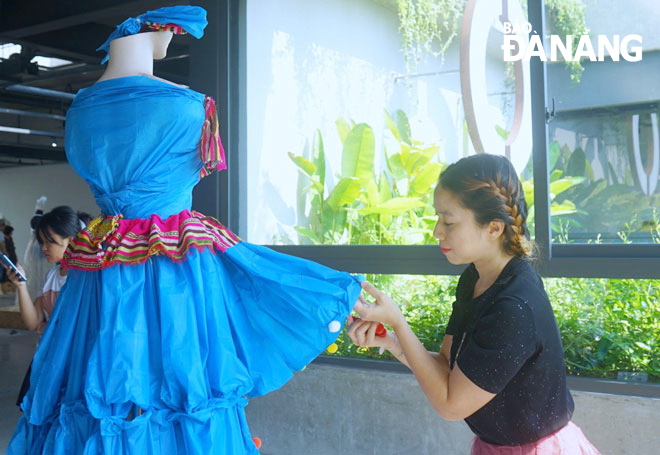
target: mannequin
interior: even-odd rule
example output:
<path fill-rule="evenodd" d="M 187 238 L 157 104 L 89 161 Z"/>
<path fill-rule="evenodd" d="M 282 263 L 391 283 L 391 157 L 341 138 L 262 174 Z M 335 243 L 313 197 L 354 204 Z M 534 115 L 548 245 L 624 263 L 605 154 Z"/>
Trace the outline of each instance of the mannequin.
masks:
<path fill-rule="evenodd" d="M 335 341 L 360 292 L 362 278 L 245 242 L 215 219 L 192 210 L 192 190 L 202 177 L 227 168 L 213 98 L 153 76 L 153 59 L 163 59 L 173 34 L 187 33 L 201 39 L 206 22 L 204 9 L 191 6 L 172 6 L 148 12 L 122 22 L 99 49 L 109 53 L 108 67 L 97 83 L 78 92 L 66 115 L 67 158 L 70 166 L 87 181 L 102 213 L 70 243 L 61 264 L 70 274 L 34 359 L 29 389 L 20 407 L 24 412 L 10 444 L 8 455 L 56 452 L 71 454 L 91 453 L 165 455 L 184 453 L 211 453 L 223 455 L 257 455 L 257 442 L 251 438 L 245 415 L 246 397 L 257 397 L 276 390 Z"/>
<path fill-rule="evenodd" d="M 177 86 L 179 85 L 153 75 L 153 61 L 163 59 L 166 55 L 168 46 L 174 34 L 170 31 L 158 31 L 141 33 L 127 36 L 111 41 L 109 57 L 107 68 L 97 82 L 124 77 L 137 76 L 145 76 Z"/>

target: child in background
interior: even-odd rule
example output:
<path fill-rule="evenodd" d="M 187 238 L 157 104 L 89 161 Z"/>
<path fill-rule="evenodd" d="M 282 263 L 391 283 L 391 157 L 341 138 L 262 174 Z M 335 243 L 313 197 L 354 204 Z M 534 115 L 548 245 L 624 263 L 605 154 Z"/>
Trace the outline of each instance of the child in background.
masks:
<path fill-rule="evenodd" d="M 25 281 L 20 281 L 17 273 L 7 269 L 8 277 L 18 289 L 19 305 L 23 321 L 27 329 L 42 332 L 53 309 L 57 294 L 66 281 L 66 270 L 61 269 L 59 264 L 69 243 L 77 234 L 91 219 L 90 215 L 83 213 L 78 214 L 68 206 L 59 206 L 43 216 L 37 225 L 37 236 L 46 260 L 50 263 L 57 265 L 50 270 L 45 279 L 45 283 L 40 294 L 33 301 L 27 290 L 27 285 Z M 23 269 L 19 264 L 18 268 L 24 273 Z M 26 275 L 29 281 L 31 276 Z"/>
<path fill-rule="evenodd" d="M 49 318 L 53 311 L 57 296 L 66 281 L 66 270 L 62 269 L 59 264 L 69 243 L 77 234 L 92 218 L 86 213 L 77 213 L 68 206 L 59 206 L 41 217 L 36 229 L 39 242 L 47 261 L 56 265 L 47 274 L 41 293 L 33 301 L 28 291 L 27 282 L 19 280 L 18 274 L 9 269 L 5 269 L 10 280 L 17 287 L 20 312 L 24 323 L 28 330 L 43 332 Z M 19 406 L 29 387 L 29 381 L 31 369 L 29 368 L 22 384 L 17 403 Z M 25 274 L 23 269 L 19 264 L 17 267 Z M 32 278 L 27 274 L 28 283 Z"/>
<path fill-rule="evenodd" d="M 362 298 L 355 308 L 361 319 L 348 318 L 350 339 L 357 345 L 383 347 L 411 369 L 430 403 L 443 418 L 450 420 L 464 419 L 475 434 L 471 455 L 517 454 L 598 455 L 598 451 L 571 420 L 574 404 L 566 383 L 565 366 L 559 329 L 541 279 L 529 263 L 532 247 L 526 222 L 527 208 L 521 184 L 511 163 L 504 157 L 482 154 L 463 159 L 449 166 L 442 174 L 434 193 L 434 206 L 439 217 L 433 234 L 451 264 L 468 264 L 458 283 L 455 301 L 440 353 L 428 352 L 413 332 L 396 304 L 391 298 L 368 283 L 363 283 L 363 289 L 376 299 L 371 305 Z M 393 330 L 384 337 L 375 336 L 378 322 L 390 325 Z"/>

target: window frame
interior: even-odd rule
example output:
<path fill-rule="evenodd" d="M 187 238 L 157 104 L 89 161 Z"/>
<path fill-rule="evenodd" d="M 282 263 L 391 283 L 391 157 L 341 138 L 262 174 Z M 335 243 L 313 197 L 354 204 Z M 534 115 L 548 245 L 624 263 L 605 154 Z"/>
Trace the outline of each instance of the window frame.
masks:
<path fill-rule="evenodd" d="M 534 57 L 530 63 L 534 147 L 533 156 L 534 164 L 536 241 L 543 253 L 538 267 L 541 275 L 551 277 L 599 278 L 660 278 L 660 244 L 561 244 L 553 243 L 551 237 L 550 193 L 549 188 L 549 143 L 548 126 L 550 115 L 547 91 L 547 64 Z M 545 33 L 545 0 L 530 0 L 528 4 L 528 18 L 533 30 L 538 30 L 542 37 Z"/>

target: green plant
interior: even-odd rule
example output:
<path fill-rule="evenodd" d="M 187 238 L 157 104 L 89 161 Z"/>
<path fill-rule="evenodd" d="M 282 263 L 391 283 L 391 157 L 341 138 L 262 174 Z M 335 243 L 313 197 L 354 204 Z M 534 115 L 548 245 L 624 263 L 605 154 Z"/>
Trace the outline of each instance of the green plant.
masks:
<path fill-rule="evenodd" d="M 383 171 L 376 175 L 374 171 L 375 142 L 373 129 L 365 123 L 356 124 L 339 118 L 336 123 L 338 133 L 342 141 L 341 166 L 342 170 L 337 182 L 326 197 L 325 155 L 323 141 L 320 131 L 315 132 L 310 158 L 288 154 L 299 170 L 299 184 L 298 207 L 310 207 L 304 225 L 294 227 L 301 240 L 318 244 L 412 244 L 429 242 L 432 237 L 432 230 L 435 219 L 432 204 L 432 191 L 444 165 L 437 160 L 439 146 L 434 144 L 427 145 L 412 139 L 408 119 L 404 112 L 398 109 L 392 117 L 385 111 L 386 129 L 390 132 L 398 148 L 391 154 L 383 151 L 387 160 L 388 172 Z"/>
<path fill-rule="evenodd" d="M 461 21 L 466 0 L 397 0 L 397 6 L 400 25 L 399 29 L 402 41 L 402 49 L 409 72 L 427 54 L 435 56 L 443 55 L 460 31 Z"/>
<path fill-rule="evenodd" d="M 562 337 L 567 371 L 569 375 L 608 378 L 616 378 L 619 371 L 630 371 L 648 373 L 651 381 L 660 382 L 660 287 L 660 280 L 621 280 L 566 278 L 551 278 L 543 280 L 553 306 Z M 389 293 L 400 305 L 407 320 L 426 348 L 432 351 L 438 351 L 443 340 L 447 321 L 451 313 L 458 277 L 441 276 L 371 275 L 367 278 L 378 287 Z M 379 356 L 378 349 L 358 348 L 352 344 L 344 332 L 337 341 L 339 349 L 336 355 L 347 356 L 392 359 L 388 353 Z"/>
<path fill-rule="evenodd" d="M 561 227 L 562 216 L 574 214 L 578 212 L 578 210 L 573 202 L 568 199 L 558 197 L 571 188 L 582 183 L 585 178 L 568 174 L 560 169 L 553 169 L 550 175 L 549 193 L 550 203 L 550 212 L 553 229 L 563 232 L 569 226 Z M 535 231 L 534 179 L 531 177 L 532 173 L 532 160 L 530 156 L 530 160 L 525 170 L 520 176 L 526 201 L 528 206 L 528 212 L 527 223 L 533 238 Z M 551 143 L 550 150 L 550 162 L 552 168 L 558 157 L 556 147 Z"/>
<path fill-rule="evenodd" d="M 460 32 L 461 22 L 467 0 L 397 0 L 397 6 L 402 48 L 408 72 L 426 55 L 442 56 Z M 546 0 L 546 7 L 554 29 L 563 36 L 570 35 L 574 37 L 572 53 L 576 51 L 579 38 L 587 29 L 585 15 L 586 8 L 582 0 Z M 573 83 L 579 83 L 584 69 L 580 61 L 564 62 L 570 73 Z M 512 79 L 512 65 L 507 65 L 507 81 Z M 527 0 L 521 0 L 522 7 L 527 11 Z"/>
<path fill-rule="evenodd" d="M 631 371 L 648 373 L 653 381 L 660 381 L 660 304 L 660 280 L 561 279 L 545 279 L 546 288 L 553 304 L 562 335 L 567 366 L 572 375 L 615 378 L 618 371 Z"/>
<path fill-rule="evenodd" d="M 573 36 L 572 53 L 573 55 L 577 49 L 579 38 L 587 30 L 586 17 L 585 12 L 586 8 L 582 0 L 546 0 L 546 7 L 555 29 L 565 38 L 568 35 Z M 573 83 L 579 83 L 584 69 L 580 61 L 566 61 L 565 65 L 569 70 Z"/>
<path fill-rule="evenodd" d="M 588 234 L 593 237 L 583 240 L 591 243 L 604 241 L 630 243 L 635 241 L 660 243 L 657 207 L 660 207 L 660 194 L 646 195 L 635 185 L 631 173 L 627 172 L 624 178 L 619 180 L 611 163 L 606 163 L 605 177 L 596 179 L 590 164 L 581 148 L 571 150 L 566 146 L 561 146 L 556 140 L 550 144 L 550 159 L 551 181 L 559 175 L 564 176 L 560 180 L 569 179 L 574 183 L 555 195 L 551 185 L 551 199 L 562 207 L 572 207 L 572 210 L 552 213 L 553 230 L 565 241 L 571 237 L 570 232 Z"/>
<path fill-rule="evenodd" d="M 651 219 L 642 221 L 640 228 L 640 231 L 649 233 L 654 243 L 660 243 L 660 215 L 656 207 L 653 207 Z"/>
<path fill-rule="evenodd" d="M 373 129 L 365 123 L 356 124 L 339 118 L 335 123 L 342 143 L 341 161 L 342 171 L 334 188 L 326 188 L 324 141 L 319 130 L 314 133 L 309 157 L 288 153 L 299 170 L 299 188 L 297 205 L 300 213 L 308 209 L 303 223 L 295 227 L 300 243 L 327 244 L 416 244 L 433 243 L 432 232 L 436 219 L 432 203 L 432 191 L 445 164 L 436 159 L 440 147 L 435 144 L 425 144 L 412 138 L 408 117 L 399 109 L 394 115 L 384 112 L 386 129 L 394 139 L 395 149 L 391 154 L 383 150 L 387 163 L 387 172 L 374 173 L 375 141 Z M 558 241 L 569 242 L 569 232 L 574 224 L 571 217 L 584 216 L 588 213 L 567 196 L 585 184 L 594 174 L 580 149 L 573 152 L 562 150 L 557 142 L 550 144 L 550 208 L 553 229 L 562 236 Z M 521 179 L 529 211 L 527 222 L 533 237 L 535 220 L 534 187 L 530 161 L 526 169 L 522 174 Z"/>

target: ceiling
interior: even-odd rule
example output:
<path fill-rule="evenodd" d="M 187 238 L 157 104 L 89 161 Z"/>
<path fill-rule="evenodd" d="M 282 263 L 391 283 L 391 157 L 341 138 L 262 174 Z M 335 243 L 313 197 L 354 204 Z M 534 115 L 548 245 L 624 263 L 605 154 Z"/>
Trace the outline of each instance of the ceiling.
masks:
<path fill-rule="evenodd" d="M 75 93 L 80 89 L 90 85 L 99 78 L 105 68 L 100 63 L 104 53 L 94 50 L 102 44 L 117 24 L 128 18 L 159 7 L 190 3 L 186 1 L 142 0 L 0 0 L 0 168 L 6 167 L 47 164 L 66 161 L 63 147 L 64 117 Z M 166 59 L 155 62 L 154 74 L 177 83 L 188 84 L 188 49 L 191 37 L 181 36 L 170 44 Z"/>

